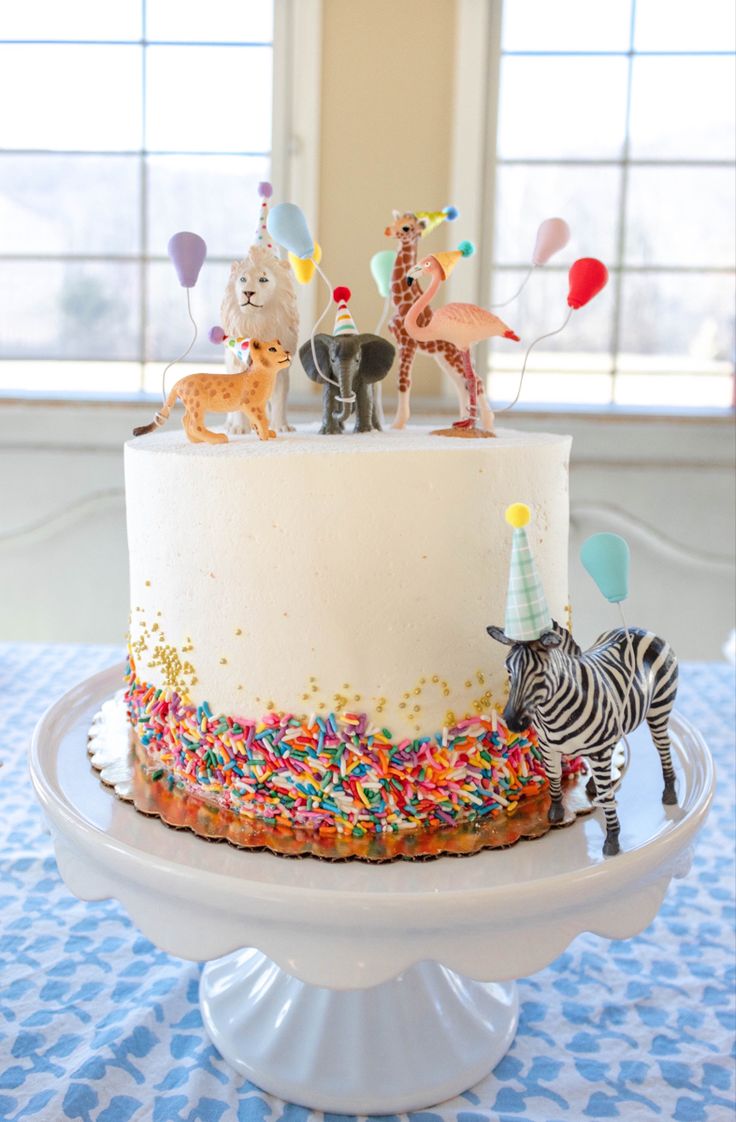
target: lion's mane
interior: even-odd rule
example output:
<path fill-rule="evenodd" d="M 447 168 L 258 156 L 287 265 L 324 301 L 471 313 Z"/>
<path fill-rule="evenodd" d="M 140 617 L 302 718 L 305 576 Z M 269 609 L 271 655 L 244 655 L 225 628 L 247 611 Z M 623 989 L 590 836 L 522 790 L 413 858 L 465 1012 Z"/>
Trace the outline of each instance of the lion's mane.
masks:
<path fill-rule="evenodd" d="M 278 259 L 270 248 L 254 244 L 249 250 L 247 258 L 233 262 L 221 308 L 221 324 L 226 334 L 236 337 L 251 337 L 263 340 L 279 339 L 283 347 L 294 355 L 297 349 L 299 322 L 295 286 L 292 271 L 288 261 Z M 264 265 L 268 266 L 276 281 L 276 292 L 264 308 L 240 307 L 237 279 L 246 268 L 256 269 Z"/>

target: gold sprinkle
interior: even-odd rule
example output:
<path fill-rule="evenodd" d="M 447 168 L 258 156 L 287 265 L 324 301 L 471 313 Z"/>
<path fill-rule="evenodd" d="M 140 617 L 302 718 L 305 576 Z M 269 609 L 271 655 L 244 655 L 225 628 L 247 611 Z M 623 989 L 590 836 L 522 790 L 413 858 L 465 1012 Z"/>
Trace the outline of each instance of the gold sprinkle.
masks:
<path fill-rule="evenodd" d="M 360 702 L 361 700 L 361 695 L 359 694 L 355 694 L 353 698 L 354 702 Z"/>
<path fill-rule="evenodd" d="M 437 682 L 438 684 L 440 680 L 438 675 L 433 675 L 432 678 L 432 682 L 436 684 Z"/>
<path fill-rule="evenodd" d="M 456 722 L 456 717 L 454 711 L 447 711 L 445 717 L 445 725 L 448 727 L 454 726 Z"/>
<path fill-rule="evenodd" d="M 272 710 L 273 710 L 275 706 L 275 702 L 273 700 L 269 699 L 266 703 L 266 705 L 267 709 Z"/>
<path fill-rule="evenodd" d="M 472 688 L 473 684 L 471 680 L 466 680 L 465 685 L 466 688 Z"/>
<path fill-rule="evenodd" d="M 481 671 L 476 671 L 476 677 L 479 685 L 485 684 L 485 675 Z"/>
<path fill-rule="evenodd" d="M 156 622 L 154 622 L 151 627 L 151 630 L 154 632 L 159 630 L 160 629 L 160 625 Z"/>
<path fill-rule="evenodd" d="M 398 707 L 403 710 L 404 709 L 406 708 L 406 703 L 402 701 L 403 702 L 400 702 Z"/>
<path fill-rule="evenodd" d="M 422 686 L 426 684 L 426 678 L 422 677 L 419 680 L 421 686 L 422 684 Z"/>
<path fill-rule="evenodd" d="M 242 629 L 240 628 L 236 628 L 235 631 L 235 635 L 238 636 L 242 635 Z"/>
<path fill-rule="evenodd" d="M 310 695 L 308 693 L 304 693 L 301 695 L 302 699 L 303 700 L 309 700 Z"/>
<path fill-rule="evenodd" d="M 403 696 L 404 699 L 409 699 L 410 697 L 410 693 L 408 692 L 404 692 L 402 696 Z"/>
<path fill-rule="evenodd" d="M 221 657 L 219 661 L 221 666 L 222 665 L 226 665 L 227 663 L 227 658 L 225 657 Z"/>
<path fill-rule="evenodd" d="M 151 587 L 151 583 L 150 580 L 147 580 L 144 582 L 146 587 Z"/>
<path fill-rule="evenodd" d="M 422 692 L 421 688 L 417 687 L 416 687 L 413 692 L 415 696 L 419 696 Z"/>
<path fill-rule="evenodd" d="M 450 692 L 449 688 L 444 688 L 442 692 L 444 697 L 450 696 Z"/>
<path fill-rule="evenodd" d="M 312 685 L 311 690 L 312 693 L 317 693 L 318 691 L 318 686 L 316 685 Z"/>

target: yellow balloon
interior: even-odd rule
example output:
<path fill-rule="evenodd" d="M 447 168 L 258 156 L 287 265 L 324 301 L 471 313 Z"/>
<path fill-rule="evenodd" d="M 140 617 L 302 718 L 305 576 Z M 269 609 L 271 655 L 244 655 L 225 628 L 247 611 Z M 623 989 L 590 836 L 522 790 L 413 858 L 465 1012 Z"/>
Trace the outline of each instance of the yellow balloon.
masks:
<path fill-rule="evenodd" d="M 527 525 L 531 518 L 531 513 L 530 509 L 526 504 L 520 503 L 515 503 L 508 506 L 505 512 L 505 519 L 513 528 L 521 528 Z"/>
<path fill-rule="evenodd" d="M 311 280 L 315 270 L 315 265 L 321 261 L 322 252 L 319 244 L 315 242 L 314 252 L 311 258 L 307 259 L 298 258 L 289 251 L 288 258 L 298 283 L 305 285 Z"/>

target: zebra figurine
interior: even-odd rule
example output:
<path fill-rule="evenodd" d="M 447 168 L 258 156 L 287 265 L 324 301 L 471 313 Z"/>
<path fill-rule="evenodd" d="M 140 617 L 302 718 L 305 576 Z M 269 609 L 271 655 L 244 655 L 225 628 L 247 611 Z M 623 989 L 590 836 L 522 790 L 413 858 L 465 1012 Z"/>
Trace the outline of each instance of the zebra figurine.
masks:
<path fill-rule="evenodd" d="M 511 688 L 503 717 L 510 731 L 520 732 L 532 724 L 536 730 L 550 788 L 551 802 L 548 816 L 550 823 L 560 823 L 564 816 L 561 785 L 561 759 L 563 754 L 588 759 L 591 773 L 588 790 L 605 812 L 606 834 L 602 852 L 606 857 L 618 853 L 620 827 L 613 788 L 611 763 L 614 749 L 620 738 L 646 721 L 660 757 L 664 781 L 662 802 L 669 806 L 677 803 L 668 727 L 677 689 L 678 669 L 676 656 L 668 643 L 651 632 L 635 628 L 621 628 L 604 633 L 589 650 L 582 651 L 569 632 L 552 619 L 551 627 L 529 642 L 509 638 L 502 628 L 490 626 L 486 630 L 493 639 L 511 647 L 506 662 Z"/>

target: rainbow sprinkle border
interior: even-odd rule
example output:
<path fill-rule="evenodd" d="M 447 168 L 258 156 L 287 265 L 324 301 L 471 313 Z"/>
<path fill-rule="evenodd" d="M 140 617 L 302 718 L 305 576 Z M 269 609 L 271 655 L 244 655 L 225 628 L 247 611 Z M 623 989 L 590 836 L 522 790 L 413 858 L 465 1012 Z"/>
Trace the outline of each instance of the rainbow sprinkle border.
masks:
<path fill-rule="evenodd" d="M 539 794 L 547 784 L 534 732 L 510 733 L 495 709 L 487 716 L 469 716 L 436 734 L 393 742 L 391 730 L 371 725 L 365 713 L 306 717 L 270 711 L 259 720 L 213 715 L 206 701 L 197 706 L 186 701 L 174 690 L 158 688 L 138 679 L 131 659 L 127 668 L 125 700 L 129 718 L 154 769 L 152 777 L 185 784 L 207 801 L 273 826 L 311 829 L 323 834 L 363 835 L 391 831 L 446 827 L 468 820 L 515 813 L 521 801 Z M 570 760 L 563 767 L 564 775 L 578 774 L 586 765 Z"/>

